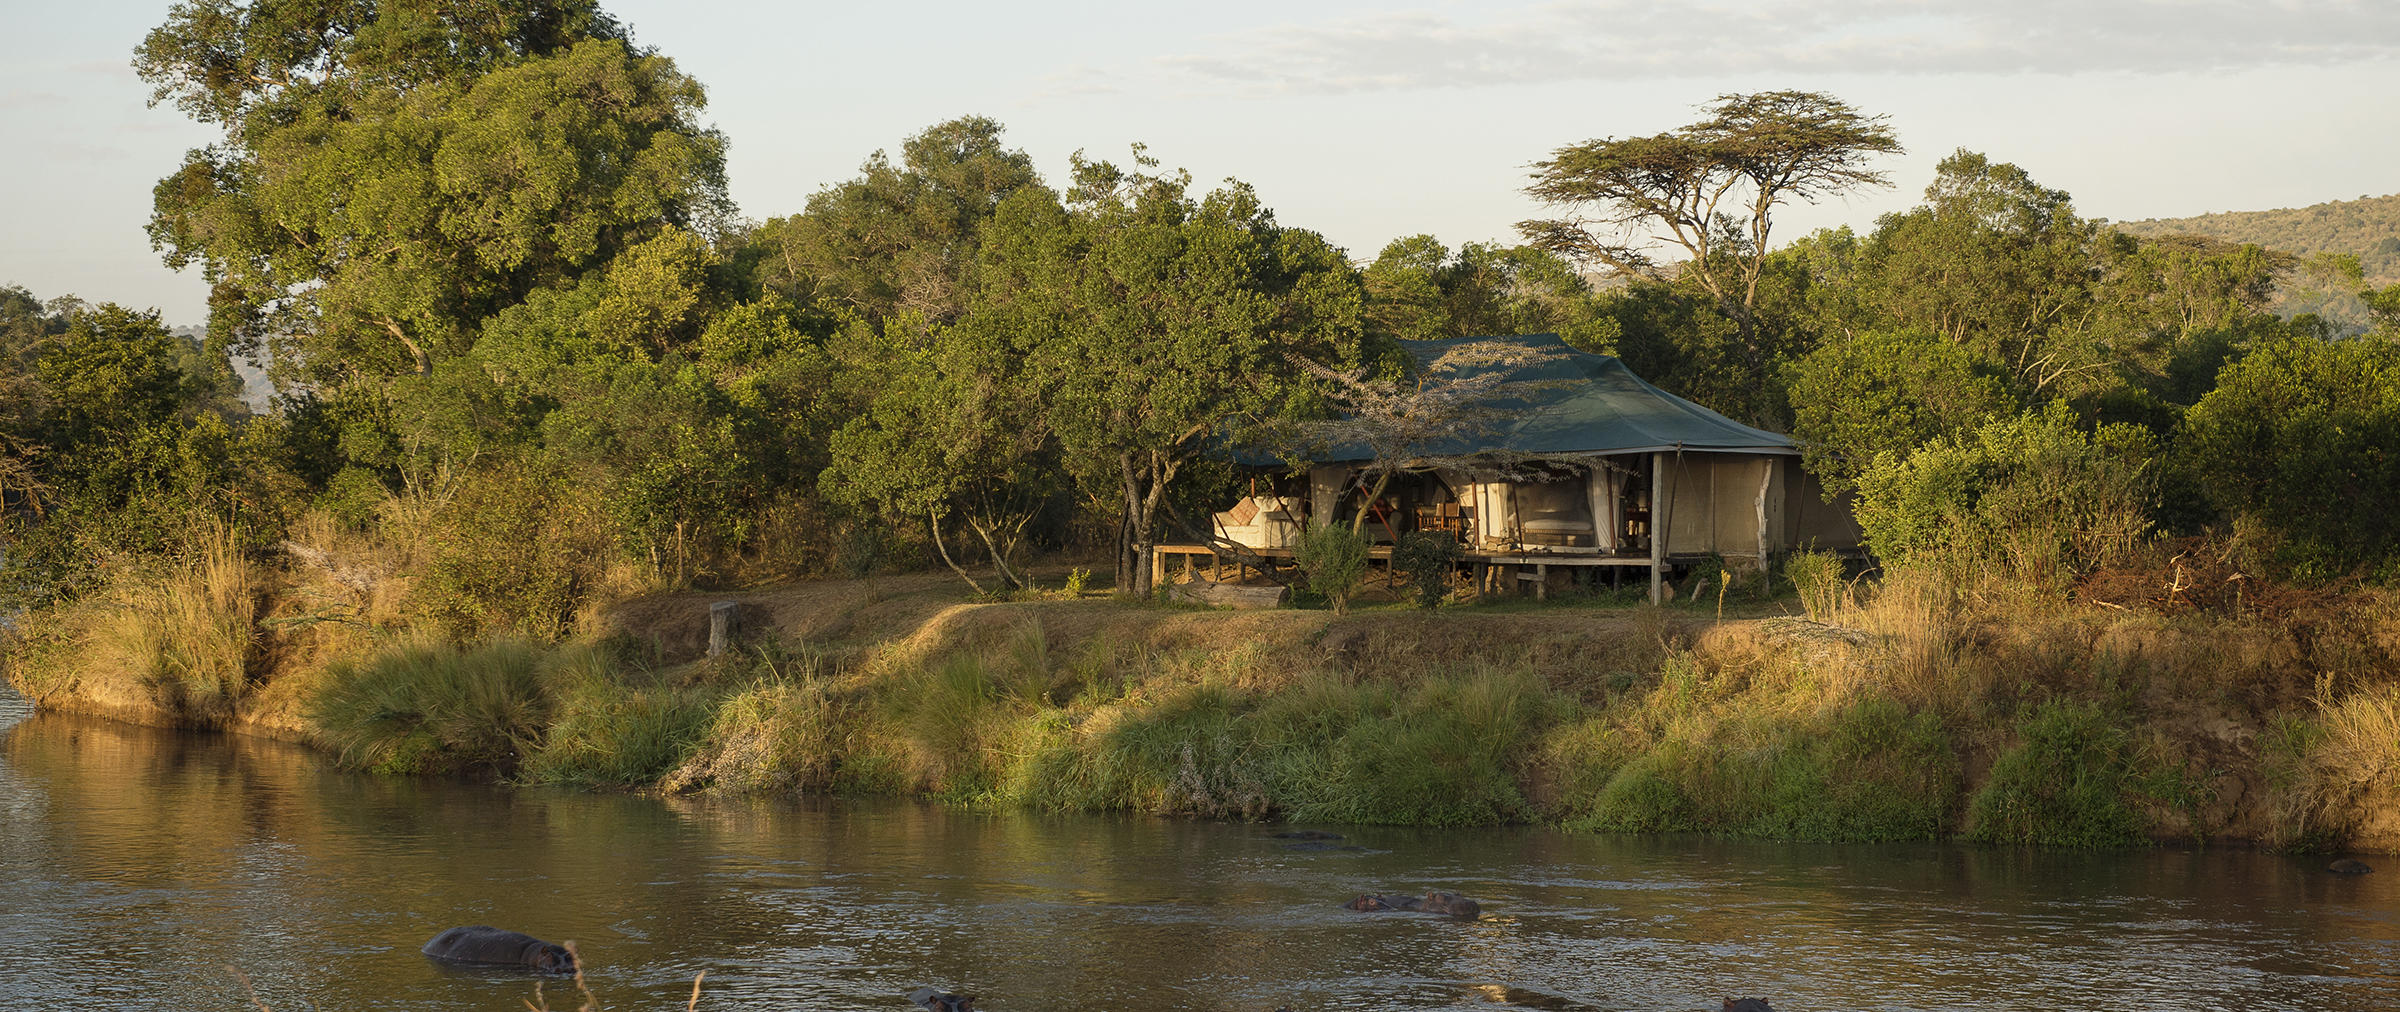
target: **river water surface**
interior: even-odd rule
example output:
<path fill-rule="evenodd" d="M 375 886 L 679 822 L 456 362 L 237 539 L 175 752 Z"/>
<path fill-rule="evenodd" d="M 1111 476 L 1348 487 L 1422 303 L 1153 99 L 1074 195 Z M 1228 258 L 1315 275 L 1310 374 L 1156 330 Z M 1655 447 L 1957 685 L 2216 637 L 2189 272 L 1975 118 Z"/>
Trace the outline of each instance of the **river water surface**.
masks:
<path fill-rule="evenodd" d="M 2400 861 L 2364 877 L 2327 875 L 2321 859 L 2234 852 L 2035 853 L 1946 846 L 1821 846 L 1571 835 L 1541 830 L 1438 831 L 1329 826 L 1346 838 L 1300 850 L 1275 827 L 1116 817 L 977 814 L 907 803 L 729 803 L 505 789 L 343 774 L 307 750 L 250 738 L 167 732 L 40 713 L 0 691 L 0 1008 L 250 1010 L 235 966 L 272 1010 L 510 1010 L 534 995 L 532 978 L 442 969 L 417 953 L 424 940 L 454 924 L 494 924 L 580 945 L 603 1009 L 684 1009 L 694 976 L 706 970 L 700 1009 L 910 1010 L 900 995 L 921 984 L 974 993 L 988 1011 L 1378 1009 L 1714 1010 L 1723 995 L 1766 997 L 1782 1010 L 2356 1009 L 2400 1007 Z M 1474 896 L 1486 911 L 1476 922 L 1340 909 L 1353 894 L 1438 889 Z M 550 1006 L 578 1004 L 549 983 Z"/>

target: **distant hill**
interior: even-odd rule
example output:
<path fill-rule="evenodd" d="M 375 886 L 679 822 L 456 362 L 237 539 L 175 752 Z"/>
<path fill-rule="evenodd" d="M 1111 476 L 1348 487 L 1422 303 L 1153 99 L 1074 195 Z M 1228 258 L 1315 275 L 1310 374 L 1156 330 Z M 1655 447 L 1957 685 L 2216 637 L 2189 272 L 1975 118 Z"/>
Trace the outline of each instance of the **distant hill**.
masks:
<path fill-rule="evenodd" d="M 2367 285 L 2379 288 L 2400 282 L 2400 194 L 2265 211 L 2225 212 L 2190 217 L 2113 223 L 2118 230 L 2147 239 L 2179 234 L 2195 234 L 2232 242 L 2253 243 L 2305 257 L 2320 253 L 2357 254 Z M 2277 309 L 2286 317 L 2312 311 L 2347 333 L 2361 332 L 2369 325 L 2365 308 L 2347 288 L 2303 272 L 2287 279 L 2279 294 Z"/>
<path fill-rule="evenodd" d="M 2217 213 L 2191 217 L 2115 223 L 2115 227 L 2130 234 L 2152 238 L 2175 234 L 2197 234 L 2234 242 L 2257 244 L 2304 256 L 2322 252 L 2358 254 L 2368 281 L 2378 287 L 2400 282 L 2400 194 L 2343 201 L 2333 201 L 2295 209 Z"/>

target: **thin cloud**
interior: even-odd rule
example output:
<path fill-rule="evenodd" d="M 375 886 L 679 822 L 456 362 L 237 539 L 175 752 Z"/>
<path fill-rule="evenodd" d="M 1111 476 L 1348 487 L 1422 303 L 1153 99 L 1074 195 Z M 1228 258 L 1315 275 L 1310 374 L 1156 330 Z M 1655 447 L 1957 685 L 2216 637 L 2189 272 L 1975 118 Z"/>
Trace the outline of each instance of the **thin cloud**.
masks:
<path fill-rule="evenodd" d="M 1478 20 L 1425 12 L 1400 12 L 1219 36 L 1207 50 L 1164 58 L 1170 69 L 1259 91 L 1319 93 L 1776 72 L 1915 74 L 2229 71 L 2271 65 L 2351 63 L 2400 57 L 2400 4 L 2369 0 L 2039 0 L 2001 4 L 1985 0 L 1878 0 L 1841 6 L 1787 0 L 1672 5 L 1654 0 L 1593 0 L 1542 5 Z"/>

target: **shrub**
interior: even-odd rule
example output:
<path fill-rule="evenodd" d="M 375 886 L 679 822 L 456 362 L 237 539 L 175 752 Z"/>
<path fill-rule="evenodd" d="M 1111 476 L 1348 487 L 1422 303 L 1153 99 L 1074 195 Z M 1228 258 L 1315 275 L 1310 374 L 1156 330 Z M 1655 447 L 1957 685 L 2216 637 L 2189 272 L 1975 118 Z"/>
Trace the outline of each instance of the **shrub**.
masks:
<path fill-rule="evenodd" d="M 2277 560 L 2304 576 L 2326 577 L 2351 572 L 2362 564 L 2388 572 L 2400 571 L 2400 513 L 2389 506 L 2400 494 L 2400 343 L 2372 340 L 2332 341 L 2295 338 L 2266 344 L 2221 373 L 2218 386 L 2187 412 L 2177 441 L 2178 458 L 2214 505 L 2275 535 Z"/>
<path fill-rule="evenodd" d="M 1421 608 L 1435 608 L 1447 596 L 1452 568 L 1461 554 L 1461 548 L 1456 538 L 1448 532 L 1413 531 L 1401 535 L 1395 545 L 1392 560 L 1392 567 L 1408 575 L 1415 599 Z"/>
<path fill-rule="evenodd" d="M 732 695 L 719 706 L 694 755 L 660 781 L 660 788 L 672 792 L 700 790 L 722 793 L 802 793 L 827 790 L 833 785 L 843 730 L 843 711 L 818 682 L 760 681 Z"/>
<path fill-rule="evenodd" d="M 1888 563 L 1934 562 L 1954 571 L 1991 571 L 2058 586 L 2134 546 L 2148 533 L 2154 498 L 2148 433 L 2136 426 L 2115 423 L 2086 435 L 2062 402 L 2043 411 L 1988 425 L 1972 434 L 1933 442 L 1904 457 L 1886 452 L 1861 476 L 1857 516 L 1870 547 Z"/>
<path fill-rule="evenodd" d="M 529 782 L 624 788 L 650 785 L 681 763 L 696 747 L 710 716 L 706 701 L 696 692 L 659 685 L 629 686 L 617 660 L 602 647 L 581 644 L 561 649 L 544 663 L 545 681 L 555 696 L 551 719 L 540 746 L 526 761 L 521 778 Z"/>
<path fill-rule="evenodd" d="M 1966 837 L 1983 842 L 2090 848 L 2124 846 L 2144 842 L 2145 821 L 2128 802 L 2133 786 L 2132 737 L 2096 705 L 2054 700 L 2038 707 L 2018 725 L 2019 743 L 2001 756 L 1971 803 Z"/>
<path fill-rule="evenodd" d="M 1304 527 L 1295 550 L 1295 562 L 1305 575 L 1307 588 L 1326 596 L 1337 614 L 1346 613 L 1348 599 L 1363 579 L 1367 569 L 1370 545 L 1366 534 L 1339 523 Z"/>

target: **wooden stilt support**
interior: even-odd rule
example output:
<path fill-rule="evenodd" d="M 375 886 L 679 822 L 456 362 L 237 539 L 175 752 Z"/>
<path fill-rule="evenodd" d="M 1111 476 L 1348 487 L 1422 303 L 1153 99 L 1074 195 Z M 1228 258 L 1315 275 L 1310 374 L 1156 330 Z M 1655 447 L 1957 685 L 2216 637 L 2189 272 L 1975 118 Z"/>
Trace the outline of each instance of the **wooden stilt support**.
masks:
<path fill-rule="evenodd" d="M 1649 518 L 1651 583 L 1650 598 L 1654 606 L 1663 602 L 1664 564 L 1667 534 L 1662 523 L 1666 515 L 1665 502 L 1664 453 L 1654 452 L 1652 456 L 1652 479 L 1650 493 Z"/>

